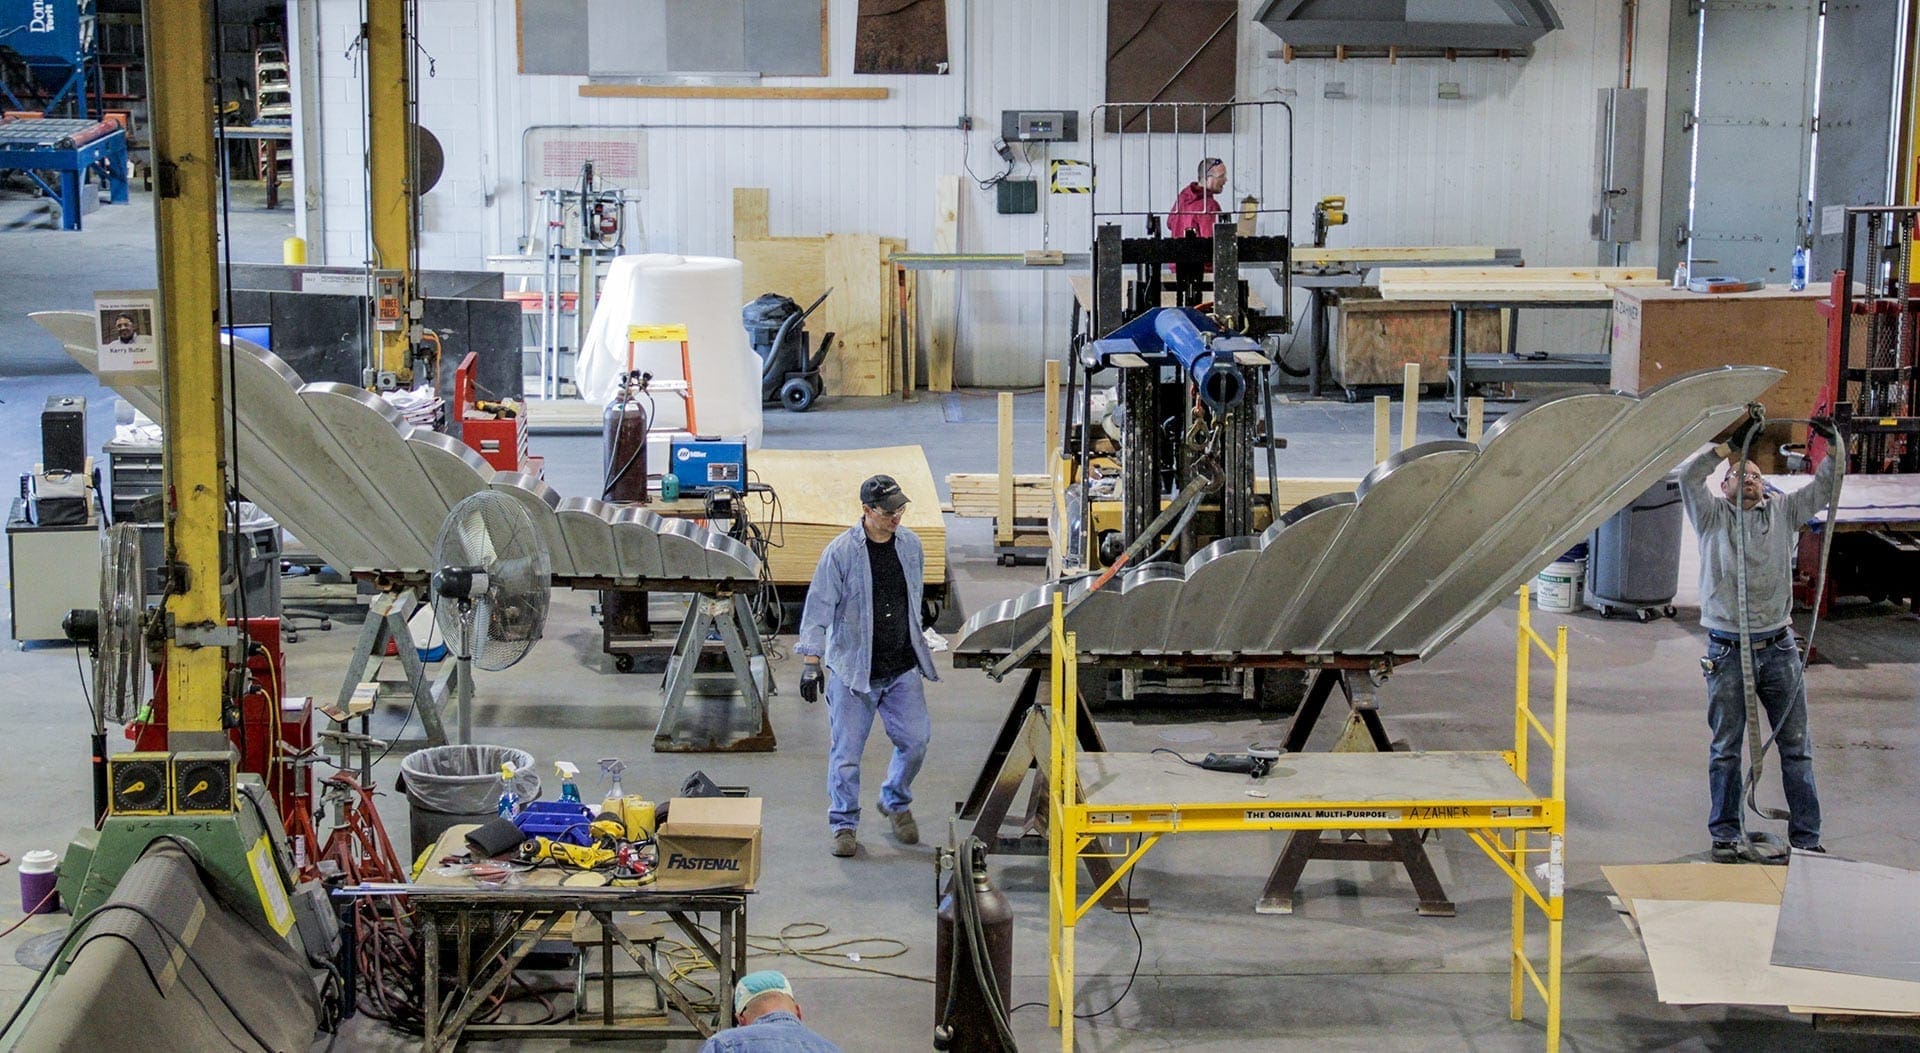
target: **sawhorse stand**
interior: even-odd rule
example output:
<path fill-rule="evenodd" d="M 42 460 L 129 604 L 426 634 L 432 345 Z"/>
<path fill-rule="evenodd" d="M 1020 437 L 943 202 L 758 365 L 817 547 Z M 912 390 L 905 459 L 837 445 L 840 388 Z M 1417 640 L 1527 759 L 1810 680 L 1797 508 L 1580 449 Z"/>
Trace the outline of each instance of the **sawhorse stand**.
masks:
<path fill-rule="evenodd" d="M 1338 839 L 1322 840 L 1326 830 L 1294 830 L 1271 872 L 1255 911 L 1264 914 L 1291 914 L 1294 909 L 1293 897 L 1308 861 L 1315 859 L 1397 863 L 1404 867 L 1418 895 L 1417 913 L 1426 917 L 1453 917 L 1456 913 L 1424 849 L 1425 830 L 1388 829 L 1389 842 L 1369 842 L 1361 832 L 1350 831 Z M 1360 677 L 1361 686 L 1356 697 L 1355 681 L 1344 670 L 1324 669 L 1317 672 L 1283 742 L 1286 754 L 1302 753 L 1334 689 L 1339 687 L 1352 713 L 1348 736 L 1337 749 L 1393 752 L 1394 748 L 1384 729 L 1368 681 Z M 1365 745 L 1358 744 L 1356 731 L 1364 731 Z"/>
<path fill-rule="evenodd" d="M 766 752 L 777 748 L 766 699 L 774 690 L 767 669 L 763 642 L 744 594 L 732 593 L 715 596 L 694 595 L 675 642 L 663 683 L 663 705 L 653 744 L 655 752 Z M 722 643 L 732 675 L 732 689 L 721 695 L 696 690 L 699 660 L 710 632 L 716 634 Z M 694 719 L 685 704 L 689 693 L 721 703 L 725 719 L 720 726 Z M 742 712 L 735 713 L 736 698 Z M 744 729 L 737 716 L 745 716 Z"/>
<path fill-rule="evenodd" d="M 337 699 L 334 719 L 343 726 L 355 715 L 362 719 L 361 736 L 367 734 L 367 713 L 377 698 L 367 698 L 367 704 L 355 705 L 355 695 L 361 694 L 369 661 L 377 655 L 382 656 L 391 642 L 402 666 L 410 702 L 419 717 L 425 737 L 417 742 L 398 742 L 397 746 L 425 745 L 434 747 L 448 743 L 441 712 L 449 698 L 459 696 L 453 678 L 458 664 L 449 655 L 443 672 L 430 680 L 407 622 L 420 605 L 417 594 L 409 588 L 377 594 L 370 604 Z M 463 744 L 470 738 L 471 713 L 459 713 Z M 341 767 L 349 769 L 347 747 L 342 745 Z"/>
<path fill-rule="evenodd" d="M 1048 702 L 1040 697 L 1041 671 L 1032 669 L 1008 713 L 967 800 L 958 807 L 958 820 L 971 824 L 971 834 L 994 853 L 1043 856 L 1047 854 L 1048 818 L 1045 807 L 1050 772 Z M 1079 748 L 1086 752 L 1106 752 L 1105 745 L 1083 697 L 1077 699 L 1076 731 Z M 1103 905 L 1116 912 L 1147 913 L 1147 898 L 1128 899 L 1122 887 L 1116 884 L 1102 900 Z M 1018 831 L 1010 836 L 1002 833 L 1012 806 L 1031 774 L 1032 789 Z M 1082 858 L 1095 885 L 1106 884 L 1113 872 L 1112 860 L 1092 853 Z"/>

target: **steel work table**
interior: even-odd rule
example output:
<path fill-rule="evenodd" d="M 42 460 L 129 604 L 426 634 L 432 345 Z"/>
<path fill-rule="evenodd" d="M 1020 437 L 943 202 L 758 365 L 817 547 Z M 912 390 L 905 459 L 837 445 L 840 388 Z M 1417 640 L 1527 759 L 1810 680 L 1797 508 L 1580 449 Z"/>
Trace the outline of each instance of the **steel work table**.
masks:
<path fill-rule="evenodd" d="M 368 885 L 340 891 L 340 895 L 405 895 L 417 917 L 422 951 L 423 1050 L 429 1053 L 456 1048 L 463 1039 L 488 1037 L 611 1038 L 705 1038 L 734 1024 L 731 989 L 746 971 L 746 891 L 663 891 L 652 888 L 543 886 L 483 889 L 469 885 Z M 471 1019 L 490 995 L 504 987 L 521 961 L 564 919 L 578 913 L 590 914 L 599 922 L 602 971 L 599 1021 L 562 1024 L 470 1023 Z M 712 1012 L 703 1012 L 657 963 L 620 930 L 613 915 L 637 911 L 664 913 L 717 973 L 714 990 L 725 992 Z M 685 1019 L 683 1024 L 616 1024 L 612 998 L 612 950 L 616 944 L 660 987 L 668 1009 Z M 454 977 L 467 996 L 442 1004 L 443 939 L 455 942 Z M 718 940 L 709 939 L 695 921 L 703 912 L 716 915 Z M 480 954 L 471 953 L 477 929 L 486 941 Z"/>
<path fill-rule="evenodd" d="M 1612 309 L 1612 295 L 1610 289 L 1604 298 L 1551 300 L 1525 299 L 1450 300 L 1451 315 L 1449 343 L 1451 394 L 1450 416 L 1464 436 L 1469 385 L 1475 382 L 1583 383 L 1606 385 L 1611 381 L 1611 362 L 1608 353 L 1525 356 L 1515 350 L 1517 326 L 1508 325 L 1508 352 L 1500 355 L 1467 355 L 1466 350 L 1467 312 L 1478 309 L 1517 310 L 1522 308 L 1573 309 Z"/>

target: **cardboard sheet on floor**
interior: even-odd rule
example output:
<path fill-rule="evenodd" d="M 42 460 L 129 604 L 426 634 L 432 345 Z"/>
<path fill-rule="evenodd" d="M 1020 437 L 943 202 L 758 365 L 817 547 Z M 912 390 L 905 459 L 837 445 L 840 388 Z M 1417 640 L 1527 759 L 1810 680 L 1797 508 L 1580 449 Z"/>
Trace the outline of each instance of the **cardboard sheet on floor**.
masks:
<path fill-rule="evenodd" d="M 1920 914 L 1913 906 L 1920 901 L 1920 872 L 1822 855 L 1795 852 L 1789 870 L 1771 961 L 1777 965 L 1907 981 L 1920 981 Z"/>
<path fill-rule="evenodd" d="M 1780 907 L 1770 904 L 1642 899 L 1635 906 L 1660 1001 L 1669 1004 L 1813 1005 L 1839 1011 L 1920 1012 L 1920 983 L 1771 965 L 1772 948 Z"/>
<path fill-rule="evenodd" d="M 1766 866 L 1683 863 L 1669 864 L 1602 866 L 1603 875 L 1626 906 L 1628 913 L 1637 916 L 1635 904 L 1638 900 L 1686 900 L 1780 904 L 1786 878 L 1783 868 Z"/>

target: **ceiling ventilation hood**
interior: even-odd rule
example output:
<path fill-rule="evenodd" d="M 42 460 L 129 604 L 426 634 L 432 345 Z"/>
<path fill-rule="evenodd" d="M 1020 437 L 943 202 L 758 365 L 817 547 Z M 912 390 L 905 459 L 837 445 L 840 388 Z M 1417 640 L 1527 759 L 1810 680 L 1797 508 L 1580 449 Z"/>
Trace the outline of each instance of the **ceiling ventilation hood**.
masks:
<path fill-rule="evenodd" d="M 1349 51 L 1367 53 L 1463 52 L 1481 54 L 1526 54 L 1543 34 L 1564 25 L 1549 0 L 1270 0 L 1255 18 L 1275 33 L 1292 53 L 1306 55 Z"/>

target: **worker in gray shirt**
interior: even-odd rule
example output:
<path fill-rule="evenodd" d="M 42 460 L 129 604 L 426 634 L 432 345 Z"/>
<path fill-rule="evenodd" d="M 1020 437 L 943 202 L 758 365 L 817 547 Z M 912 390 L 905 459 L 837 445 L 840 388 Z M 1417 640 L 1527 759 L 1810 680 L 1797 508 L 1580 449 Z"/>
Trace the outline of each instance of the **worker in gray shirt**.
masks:
<path fill-rule="evenodd" d="M 1729 864 L 1743 859 L 1742 742 L 1747 733 L 1747 695 L 1739 649 L 1743 620 L 1751 648 L 1754 689 L 1772 732 L 1789 812 L 1788 840 L 1794 848 L 1822 852 L 1819 809 L 1810 750 L 1803 663 L 1791 625 L 1792 565 L 1798 531 L 1837 494 L 1844 474 L 1845 442 L 1837 436 L 1812 483 L 1789 495 L 1769 490 L 1758 467 L 1725 444 L 1701 451 L 1683 466 L 1681 491 L 1686 511 L 1700 541 L 1701 622 L 1708 634 L 1708 649 L 1702 664 L 1707 680 L 1712 747 L 1709 769 L 1711 858 Z M 1743 618 L 1739 600 L 1739 535 L 1744 521 L 1746 606 Z M 1708 485 L 1714 470 L 1731 457 L 1717 496 Z M 1784 857 L 1744 853 L 1766 862 L 1784 862 Z"/>

